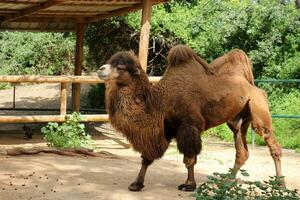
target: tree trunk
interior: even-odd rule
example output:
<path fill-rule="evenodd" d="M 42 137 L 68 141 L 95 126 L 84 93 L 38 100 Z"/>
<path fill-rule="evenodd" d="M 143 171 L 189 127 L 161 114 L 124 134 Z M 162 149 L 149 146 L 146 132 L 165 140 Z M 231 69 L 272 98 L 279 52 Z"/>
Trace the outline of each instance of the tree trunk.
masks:
<path fill-rule="evenodd" d="M 297 9 L 300 9 L 300 0 L 295 0 L 295 2 Z"/>

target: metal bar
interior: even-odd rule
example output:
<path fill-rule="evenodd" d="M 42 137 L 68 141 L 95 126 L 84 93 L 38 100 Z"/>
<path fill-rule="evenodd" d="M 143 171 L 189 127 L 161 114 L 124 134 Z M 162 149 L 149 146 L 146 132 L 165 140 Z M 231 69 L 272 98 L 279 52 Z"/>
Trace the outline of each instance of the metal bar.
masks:
<path fill-rule="evenodd" d="M 251 141 L 252 147 L 255 147 L 255 133 L 251 127 Z"/>
<path fill-rule="evenodd" d="M 300 83 L 300 79 L 257 79 L 256 78 L 255 83 Z"/>
<path fill-rule="evenodd" d="M 293 115 L 279 114 L 272 114 L 272 118 L 278 118 L 293 119 L 300 119 L 300 115 Z"/>

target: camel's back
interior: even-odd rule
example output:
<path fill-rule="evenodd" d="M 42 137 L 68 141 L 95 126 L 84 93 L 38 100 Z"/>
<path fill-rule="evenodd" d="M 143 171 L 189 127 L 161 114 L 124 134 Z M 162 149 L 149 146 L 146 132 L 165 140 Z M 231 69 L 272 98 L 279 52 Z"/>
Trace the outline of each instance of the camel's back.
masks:
<path fill-rule="evenodd" d="M 246 79 L 240 76 L 232 76 L 228 74 L 216 75 L 209 75 L 205 73 L 196 65 L 189 65 L 185 66 L 179 66 L 183 68 L 168 68 L 161 82 L 157 85 L 164 89 L 165 97 L 165 102 L 168 106 L 169 112 L 174 112 L 177 117 L 181 118 L 181 116 L 186 114 L 188 115 L 192 114 L 197 116 L 201 115 L 206 121 L 206 128 L 212 127 L 230 120 L 232 116 L 236 116 L 241 111 L 248 101 L 250 88 L 253 87 Z M 219 116 L 216 119 L 215 116 Z"/>

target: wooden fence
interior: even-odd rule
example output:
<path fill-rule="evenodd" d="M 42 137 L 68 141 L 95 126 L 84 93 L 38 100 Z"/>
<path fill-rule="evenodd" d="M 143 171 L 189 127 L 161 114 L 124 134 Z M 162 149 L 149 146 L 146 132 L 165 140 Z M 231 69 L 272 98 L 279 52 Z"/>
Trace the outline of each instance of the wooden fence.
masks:
<path fill-rule="evenodd" d="M 64 122 L 67 114 L 67 83 L 88 83 L 92 84 L 99 83 L 103 83 L 105 82 L 96 76 L 0 76 L 0 82 L 15 83 L 61 83 L 60 92 L 60 115 L 32 115 L 4 116 L 0 116 L 0 123 L 32 123 L 53 122 Z M 108 121 L 108 114 L 87 114 L 82 116 L 86 122 L 101 122 Z M 152 83 L 158 82 L 160 79 L 160 77 L 148 77 Z"/>

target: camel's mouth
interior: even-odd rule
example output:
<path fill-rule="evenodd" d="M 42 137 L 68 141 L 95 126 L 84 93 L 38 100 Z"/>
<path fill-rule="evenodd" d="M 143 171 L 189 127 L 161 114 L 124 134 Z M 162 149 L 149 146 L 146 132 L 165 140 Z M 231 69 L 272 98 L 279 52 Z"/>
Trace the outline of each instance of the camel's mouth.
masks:
<path fill-rule="evenodd" d="M 97 72 L 98 75 L 101 79 L 106 80 L 110 77 L 113 70 L 112 69 L 111 65 L 110 64 L 106 64 L 102 66 L 101 66 Z"/>

